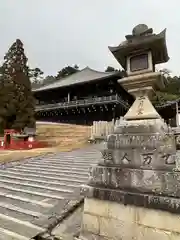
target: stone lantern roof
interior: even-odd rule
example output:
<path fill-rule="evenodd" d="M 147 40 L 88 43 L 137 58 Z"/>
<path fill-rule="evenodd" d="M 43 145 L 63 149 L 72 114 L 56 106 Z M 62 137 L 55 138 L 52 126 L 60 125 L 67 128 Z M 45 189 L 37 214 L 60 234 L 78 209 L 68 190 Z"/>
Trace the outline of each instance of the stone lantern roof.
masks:
<path fill-rule="evenodd" d="M 161 32 L 158 34 L 154 34 L 152 28 L 148 28 L 148 26 L 144 24 L 140 24 L 133 28 L 132 33 L 133 34 L 127 35 L 126 36 L 126 40 L 122 42 L 119 46 L 113 47 L 109 47 L 109 49 L 117 60 L 126 71 L 126 57 L 137 51 L 138 52 L 149 50 L 153 51 L 152 52 L 153 61 L 153 65 L 167 62 L 169 59 L 166 43 L 166 29 L 165 29 Z"/>

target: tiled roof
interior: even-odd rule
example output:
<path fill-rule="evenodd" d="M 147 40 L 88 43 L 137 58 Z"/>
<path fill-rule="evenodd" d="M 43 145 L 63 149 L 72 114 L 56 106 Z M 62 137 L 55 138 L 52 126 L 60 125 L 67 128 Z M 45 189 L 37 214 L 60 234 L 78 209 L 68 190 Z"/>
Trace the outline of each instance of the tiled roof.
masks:
<path fill-rule="evenodd" d="M 111 76 L 114 76 L 120 74 L 117 72 L 100 72 L 92 69 L 88 67 L 87 67 L 83 69 L 82 70 L 75 73 L 62 79 L 58 80 L 55 82 L 41 87 L 37 89 L 33 89 L 33 92 L 37 92 L 46 90 L 58 88 L 72 85 L 77 84 L 93 81 L 98 80 L 102 80 Z"/>

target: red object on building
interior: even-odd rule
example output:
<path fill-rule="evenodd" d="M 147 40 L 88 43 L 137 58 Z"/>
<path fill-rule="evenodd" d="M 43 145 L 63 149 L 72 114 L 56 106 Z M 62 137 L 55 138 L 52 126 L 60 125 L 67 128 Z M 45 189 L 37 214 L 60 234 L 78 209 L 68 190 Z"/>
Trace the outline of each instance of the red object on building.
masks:
<path fill-rule="evenodd" d="M 32 136 L 25 133 L 20 133 L 13 129 L 8 129 L 4 130 L 4 139 L 0 141 L 0 150 L 26 150 L 30 149 L 47 147 L 48 146 L 47 143 L 39 141 L 34 138 L 36 137 L 32 135 Z"/>

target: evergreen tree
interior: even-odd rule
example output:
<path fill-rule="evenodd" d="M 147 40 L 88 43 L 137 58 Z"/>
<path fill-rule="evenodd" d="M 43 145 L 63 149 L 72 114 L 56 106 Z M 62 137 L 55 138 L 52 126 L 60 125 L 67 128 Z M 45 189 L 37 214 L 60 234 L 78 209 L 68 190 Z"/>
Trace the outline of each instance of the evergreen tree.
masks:
<path fill-rule="evenodd" d="M 37 87 L 42 85 L 43 81 L 43 73 L 44 75 L 43 70 L 42 72 L 40 68 L 35 68 L 33 69 L 29 69 L 29 75 L 31 83 L 32 88 L 37 88 Z"/>
<path fill-rule="evenodd" d="M 120 71 L 114 68 L 115 67 L 108 66 L 105 71 L 106 72 L 111 72 Z"/>
<path fill-rule="evenodd" d="M 58 80 L 67 76 L 69 76 L 79 71 L 79 69 L 78 65 L 75 64 L 73 67 L 69 66 L 65 67 L 59 71 L 56 77 L 57 81 Z"/>
<path fill-rule="evenodd" d="M 0 92 L 2 92 L 0 98 L 1 99 L 0 106 L 0 112 L 1 126 L 4 128 L 12 128 L 20 130 L 27 126 L 32 128 L 35 124 L 34 113 L 35 103 L 31 89 L 31 83 L 29 77 L 29 69 L 27 65 L 27 59 L 24 53 L 23 43 L 18 38 L 10 48 L 6 55 L 5 54 L 4 60 L 5 60 L 0 72 L 2 73 L 0 84 Z"/>

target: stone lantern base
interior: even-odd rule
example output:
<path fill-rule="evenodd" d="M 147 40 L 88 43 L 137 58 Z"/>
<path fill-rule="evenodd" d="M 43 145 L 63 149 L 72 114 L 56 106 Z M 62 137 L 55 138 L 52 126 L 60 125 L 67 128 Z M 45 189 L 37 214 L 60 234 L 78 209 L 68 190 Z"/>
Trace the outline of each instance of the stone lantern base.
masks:
<path fill-rule="evenodd" d="M 170 239 L 176 240 L 180 238 L 179 218 L 180 214 L 180 173 L 176 168 L 176 163 L 177 159 L 174 135 L 172 131 L 162 119 L 147 119 L 145 120 L 140 120 L 124 121 L 121 125 L 116 128 L 115 133 L 109 136 L 102 154 L 103 157 L 97 165 L 92 167 L 88 184 L 84 188 L 82 193 L 85 197 L 84 211 L 81 234 L 80 238 L 97 239 L 123 239 L 121 240 L 131 239 L 144 240 L 159 239 L 163 240 Z"/>
<path fill-rule="evenodd" d="M 105 196 L 101 195 L 102 200 L 95 198 L 86 198 L 84 205 L 84 210 L 82 226 L 80 238 L 83 239 L 92 239 L 101 240 L 105 239 L 138 240 L 150 240 L 154 239 L 165 240 L 180 240 L 180 227 L 179 229 L 180 220 L 179 215 L 180 217 L 179 209 L 176 208 L 174 203 L 174 211 L 176 211 L 176 215 L 167 211 L 159 210 L 159 208 L 167 207 L 169 201 L 169 205 L 174 201 L 171 199 L 160 197 L 154 197 L 146 195 L 136 194 L 130 194 L 123 192 L 119 193 L 106 190 L 104 190 L 104 195 Z M 115 198 L 107 201 L 102 198 L 108 198 L 108 194 Z M 136 205 L 133 205 L 133 202 L 136 203 Z M 120 200 L 117 203 L 116 200 Z M 179 205 L 179 199 L 178 201 L 178 207 Z"/>

